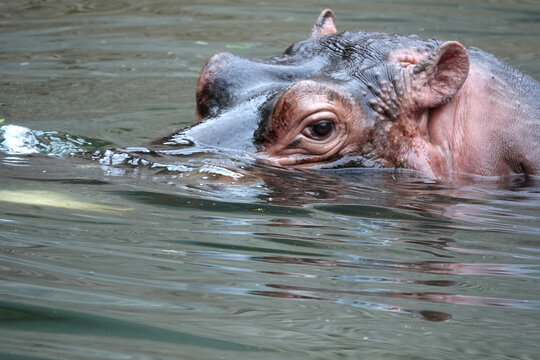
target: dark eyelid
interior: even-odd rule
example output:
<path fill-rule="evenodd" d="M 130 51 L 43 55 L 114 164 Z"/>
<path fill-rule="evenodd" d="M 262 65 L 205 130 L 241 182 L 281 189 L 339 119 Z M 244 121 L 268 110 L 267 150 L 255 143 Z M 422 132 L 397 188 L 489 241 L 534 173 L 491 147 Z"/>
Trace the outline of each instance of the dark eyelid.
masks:
<path fill-rule="evenodd" d="M 287 147 L 287 148 L 292 149 L 296 148 L 300 146 L 301 142 L 300 140 L 296 139 L 297 140 L 293 140 Z"/>

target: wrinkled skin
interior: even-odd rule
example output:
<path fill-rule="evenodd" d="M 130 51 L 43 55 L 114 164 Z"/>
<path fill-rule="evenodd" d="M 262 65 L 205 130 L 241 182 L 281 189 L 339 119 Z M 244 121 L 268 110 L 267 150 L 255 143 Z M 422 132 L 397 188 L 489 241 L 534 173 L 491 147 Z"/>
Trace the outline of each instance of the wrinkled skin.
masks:
<path fill-rule="evenodd" d="M 174 147 L 179 140 L 191 139 L 195 144 L 252 152 L 265 161 L 284 166 L 321 167 L 344 166 L 399 167 L 417 170 L 432 178 L 445 178 L 452 174 L 467 173 L 491 176 L 514 173 L 537 174 L 540 168 L 539 102 L 540 84 L 489 54 L 474 48 L 467 49 L 457 42 L 446 42 L 378 33 L 356 32 L 337 33 L 333 12 L 326 10 L 321 13 L 309 39 L 293 44 L 280 56 L 261 60 L 238 57 L 228 53 L 218 53 L 209 60 L 201 72 L 197 87 L 197 124 L 163 140 L 162 144 Z"/>

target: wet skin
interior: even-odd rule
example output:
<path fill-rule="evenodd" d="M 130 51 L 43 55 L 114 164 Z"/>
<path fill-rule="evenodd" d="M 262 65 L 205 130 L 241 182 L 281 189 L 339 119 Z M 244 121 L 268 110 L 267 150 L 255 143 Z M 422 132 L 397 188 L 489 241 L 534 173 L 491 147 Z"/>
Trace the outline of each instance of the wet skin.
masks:
<path fill-rule="evenodd" d="M 459 43 L 420 39 L 416 36 L 404 36 L 362 32 L 337 32 L 333 12 L 326 10 L 319 16 L 310 38 L 292 45 L 281 55 L 267 59 L 249 59 L 221 52 L 212 57 L 202 69 L 197 86 L 196 124 L 157 142 L 172 147 L 188 139 L 199 145 L 252 152 L 260 159 L 282 166 L 309 167 L 355 166 L 370 167 L 398 167 L 418 170 L 433 178 L 448 178 L 451 174 L 468 173 L 490 176 L 514 173 L 537 174 L 540 169 L 539 101 L 540 84 L 491 55 L 475 48 L 466 48 Z"/>

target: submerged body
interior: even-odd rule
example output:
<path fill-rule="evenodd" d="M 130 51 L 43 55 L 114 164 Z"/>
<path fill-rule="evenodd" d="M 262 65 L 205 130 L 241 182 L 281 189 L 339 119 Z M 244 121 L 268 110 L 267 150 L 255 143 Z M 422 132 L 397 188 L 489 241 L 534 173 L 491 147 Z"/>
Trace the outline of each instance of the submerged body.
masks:
<path fill-rule="evenodd" d="M 332 11 L 326 9 L 321 14 L 309 39 L 294 44 L 280 56 L 262 60 L 242 58 L 226 53 L 217 54 L 210 59 L 201 72 L 197 87 L 197 124 L 161 141 L 172 147 L 181 139 L 188 138 L 196 143 L 257 153 L 261 159 L 285 166 L 344 166 L 399 167 L 418 170 L 434 178 L 448 177 L 451 173 L 467 173 L 498 176 L 513 173 L 537 174 L 540 169 L 539 101 L 540 89 L 539 83 L 489 54 L 474 48 L 467 49 L 457 42 L 446 42 L 378 33 L 356 32 L 337 33 Z"/>

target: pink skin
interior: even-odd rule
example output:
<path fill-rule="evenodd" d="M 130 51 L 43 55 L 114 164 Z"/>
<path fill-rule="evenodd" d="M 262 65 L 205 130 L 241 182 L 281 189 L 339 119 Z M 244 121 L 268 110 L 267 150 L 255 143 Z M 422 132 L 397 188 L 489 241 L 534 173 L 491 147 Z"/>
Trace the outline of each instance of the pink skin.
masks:
<path fill-rule="evenodd" d="M 370 118 L 354 100 L 336 85 L 323 84 L 307 80 L 295 83 L 279 98 L 267 126 L 273 136 L 263 149 L 267 160 L 279 165 L 312 166 L 332 161 L 347 154 L 361 154 L 376 167 L 403 167 L 421 171 L 431 178 L 448 178 L 451 174 L 468 173 L 489 176 L 500 176 L 515 173 L 537 174 L 540 168 L 540 151 L 536 138 L 529 134 L 534 131 L 533 123 L 537 121 L 533 108 L 511 100 L 523 98 L 522 90 L 494 76 L 480 64 L 470 63 L 466 48 L 456 42 L 445 42 L 431 55 L 404 49 L 389 54 L 387 60 L 401 63 L 401 91 L 381 83 L 382 93 L 372 106 L 377 113 L 374 119 Z M 318 20 L 313 33 L 314 38 L 336 31 L 332 16 Z M 400 104 L 400 111 L 394 120 L 386 118 L 382 109 L 391 107 Z M 332 122 L 332 132 L 321 137 L 317 133 L 317 124 Z"/>
<path fill-rule="evenodd" d="M 520 98 L 520 94 L 511 94 L 515 89 L 501 82 L 482 67 L 472 65 L 467 80 L 460 90 L 449 103 L 432 110 L 428 125 L 427 134 L 446 160 L 450 171 L 483 175 L 503 175 L 522 172 L 533 174 L 538 174 L 540 153 L 538 144 L 533 141 L 529 133 L 535 129 L 527 124 L 527 118 L 531 120 L 531 111 L 525 106 L 504 99 Z"/>

